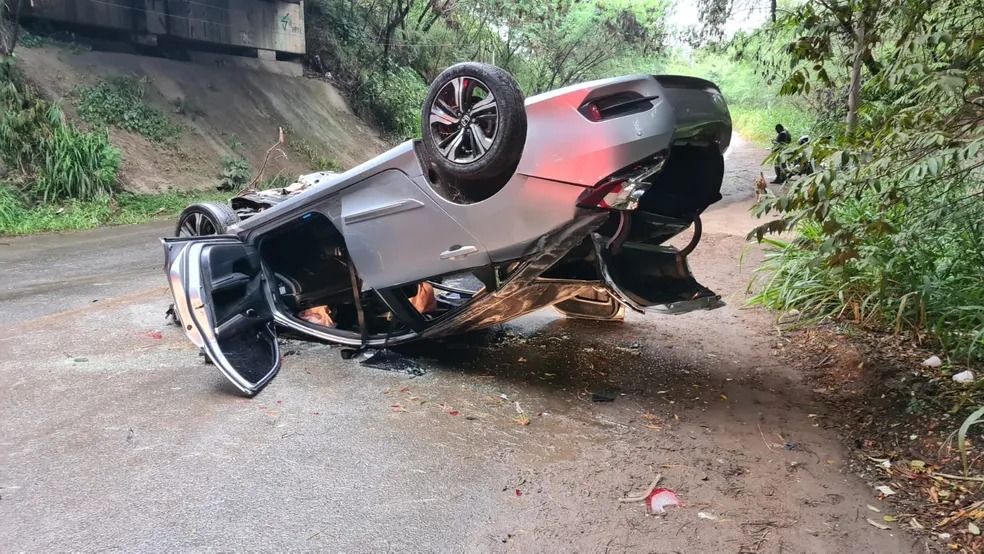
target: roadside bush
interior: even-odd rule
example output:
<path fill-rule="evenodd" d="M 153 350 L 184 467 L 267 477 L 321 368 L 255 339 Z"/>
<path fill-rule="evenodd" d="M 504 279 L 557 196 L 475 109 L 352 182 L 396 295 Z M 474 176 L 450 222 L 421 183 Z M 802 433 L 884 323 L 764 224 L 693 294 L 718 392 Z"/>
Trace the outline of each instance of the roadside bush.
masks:
<path fill-rule="evenodd" d="M 85 132 L 66 122 L 62 110 L 56 105 L 39 98 L 17 75 L 12 65 L 0 67 L 4 79 L 0 88 L 0 166 L 6 167 L 9 174 L 5 179 L 8 183 L 16 182 L 21 184 L 20 189 L 32 196 L 21 199 L 21 205 L 30 205 L 33 201 L 52 202 L 71 198 L 85 200 L 112 193 L 115 189 L 121 158 L 120 150 L 113 147 L 104 131 Z"/>
<path fill-rule="evenodd" d="M 64 125 L 56 128 L 51 136 L 43 141 L 35 169 L 36 180 L 33 189 L 36 196 L 44 202 L 49 202 L 68 199 L 87 200 L 100 196 L 109 195 L 113 192 L 117 183 L 117 173 L 122 160 L 120 151 L 111 144 L 108 134 L 104 132 L 81 132 L 72 125 Z"/>
<path fill-rule="evenodd" d="M 169 142 L 178 136 L 181 130 L 179 126 L 172 123 L 163 112 L 146 104 L 146 79 L 132 76 L 107 79 L 94 87 L 78 87 L 73 93 L 76 99 L 79 115 L 87 122 L 114 126 L 127 131 L 138 133 L 155 142 Z"/>
<path fill-rule="evenodd" d="M 0 182 L 0 230 L 12 227 L 23 218 L 26 211 L 24 204 L 24 198 L 22 193 L 12 184 Z"/>
<path fill-rule="evenodd" d="M 251 167 L 248 159 L 237 156 L 223 156 L 221 159 L 221 178 L 218 188 L 221 190 L 239 190 L 246 186 L 253 178 Z"/>
<path fill-rule="evenodd" d="M 357 90 L 354 100 L 357 105 L 367 111 L 384 126 L 397 132 L 401 138 L 419 137 L 421 133 L 420 122 L 420 110 L 426 96 L 428 87 L 418 73 L 407 67 L 398 67 L 367 81 Z"/>

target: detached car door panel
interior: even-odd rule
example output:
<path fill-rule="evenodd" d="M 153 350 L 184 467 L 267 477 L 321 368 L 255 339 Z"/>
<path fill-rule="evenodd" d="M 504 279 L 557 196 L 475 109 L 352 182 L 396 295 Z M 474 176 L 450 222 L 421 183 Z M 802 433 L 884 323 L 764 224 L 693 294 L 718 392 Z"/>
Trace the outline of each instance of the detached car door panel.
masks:
<path fill-rule="evenodd" d="M 177 312 L 184 330 L 191 340 L 203 348 L 214 364 L 242 392 L 252 396 L 270 381 L 280 367 L 280 354 L 266 279 L 258 251 L 233 237 L 163 239 L 166 255 L 166 265 Z"/>

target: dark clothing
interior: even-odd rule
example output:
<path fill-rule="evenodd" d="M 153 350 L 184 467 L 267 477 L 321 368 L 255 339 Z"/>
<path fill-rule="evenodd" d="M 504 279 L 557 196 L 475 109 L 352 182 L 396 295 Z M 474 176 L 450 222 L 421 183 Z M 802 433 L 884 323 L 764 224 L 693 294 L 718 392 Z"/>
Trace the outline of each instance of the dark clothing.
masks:
<path fill-rule="evenodd" d="M 782 131 L 778 132 L 776 137 L 773 141 L 773 151 L 778 151 L 787 145 L 791 143 L 791 135 L 787 130 L 783 129 Z M 787 176 L 782 173 L 781 163 L 777 160 L 775 166 L 775 172 L 776 176 L 773 183 L 781 183 L 785 181 Z"/>

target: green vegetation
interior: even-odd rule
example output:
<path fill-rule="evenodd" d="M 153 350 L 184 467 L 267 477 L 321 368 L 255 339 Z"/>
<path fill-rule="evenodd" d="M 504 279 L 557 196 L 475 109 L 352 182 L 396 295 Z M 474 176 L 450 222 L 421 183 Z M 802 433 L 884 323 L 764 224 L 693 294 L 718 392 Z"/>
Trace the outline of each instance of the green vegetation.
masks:
<path fill-rule="evenodd" d="M 248 159 L 237 156 L 223 156 L 221 159 L 221 179 L 219 185 L 219 189 L 224 190 L 239 190 L 246 186 L 253 178 L 252 170 Z"/>
<path fill-rule="evenodd" d="M 109 125 L 128 131 L 138 133 L 152 141 L 162 143 L 173 141 L 181 133 L 181 127 L 171 122 L 163 112 L 150 106 L 145 102 L 147 77 L 128 76 L 108 79 L 93 87 L 79 87 L 74 91 L 79 115 L 83 120 L 96 125 Z"/>
<path fill-rule="evenodd" d="M 136 195 L 117 191 L 121 153 L 110 141 L 105 129 L 84 131 L 67 122 L 60 107 L 41 98 L 23 80 L 17 72 L 13 57 L 0 62 L 0 236 L 93 228 L 102 225 L 146 222 L 157 217 L 173 217 L 191 202 L 203 199 L 223 200 L 228 195 L 216 193 L 169 193 L 154 195 Z"/>
<path fill-rule="evenodd" d="M 308 58 L 316 72 L 331 73 L 333 80 L 351 93 L 356 107 L 401 138 L 419 135 L 420 108 L 430 81 L 446 67 L 460 61 L 478 60 L 496 64 L 514 74 L 525 92 L 530 95 L 610 73 L 627 64 L 649 67 L 659 58 L 666 33 L 664 20 L 671 3 L 667 0 L 615 0 L 608 2 L 582 2 L 575 0 L 516 2 L 505 0 L 452 0 L 357 2 L 345 0 L 309 0 L 305 5 Z"/>
<path fill-rule="evenodd" d="M 305 159 L 311 166 L 311 168 L 317 171 L 341 171 L 342 167 L 338 160 L 325 156 L 319 149 L 313 146 L 308 142 L 302 139 L 294 139 L 288 138 L 287 143 L 290 148 Z"/>
<path fill-rule="evenodd" d="M 0 184 L 17 190 L 17 195 L 29 201 L 52 202 L 71 198 L 85 201 L 112 193 L 117 184 L 117 174 L 121 160 L 119 150 L 112 146 L 104 131 L 85 132 L 66 122 L 61 108 L 39 98 L 17 75 L 12 62 L 0 64 L 0 136 Z"/>
<path fill-rule="evenodd" d="M 755 235 L 786 231 L 795 234 L 789 241 L 767 241 L 772 251 L 766 263 L 764 285 L 754 302 L 783 311 L 794 308 L 817 317 L 846 317 L 868 326 L 932 337 L 951 358 L 967 361 L 984 359 L 984 125 L 984 5 L 984 0 L 913 3 L 900 0 L 846 1 L 796 4 L 772 25 L 739 40 L 734 48 L 762 74 L 776 76 L 784 96 L 815 109 L 814 140 L 806 147 L 792 147 L 782 156 L 810 156 L 819 169 L 812 175 L 793 179 L 778 195 L 765 198 L 756 209 L 759 214 L 777 213 L 779 220 L 759 227 Z"/>
<path fill-rule="evenodd" d="M 121 193 L 112 197 L 103 196 L 87 201 L 71 200 L 58 204 L 35 205 L 30 207 L 21 194 L 13 187 L 0 185 L 0 235 L 19 235 L 55 231 L 83 230 L 108 225 L 143 223 L 158 219 L 172 219 L 191 203 L 203 201 L 226 201 L 229 193 L 207 192 L 170 193 L 144 195 Z"/>

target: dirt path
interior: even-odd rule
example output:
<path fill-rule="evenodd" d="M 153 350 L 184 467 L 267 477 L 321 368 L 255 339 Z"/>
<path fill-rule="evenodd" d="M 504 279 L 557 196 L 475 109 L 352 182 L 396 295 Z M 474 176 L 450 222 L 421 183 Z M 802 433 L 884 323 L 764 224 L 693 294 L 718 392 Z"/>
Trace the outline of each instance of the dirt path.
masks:
<path fill-rule="evenodd" d="M 203 365 L 178 328 L 161 325 L 167 297 L 159 291 L 75 310 L 70 317 L 32 319 L 0 329 L 0 551 L 266 550 L 535 552 L 916 552 L 906 535 L 869 526 L 867 505 L 881 506 L 872 488 L 851 474 L 837 435 L 818 426 L 826 407 L 813 402 L 800 374 L 774 356 L 771 315 L 741 307 L 750 271 L 739 267 L 752 187 L 743 192 L 739 171 L 756 173 L 761 152 L 744 148 L 729 156 L 730 202 L 706 214 L 708 232 L 691 261 L 699 280 L 726 296 L 727 308 L 672 317 L 630 316 L 622 325 L 572 323 L 546 311 L 496 330 L 444 343 L 424 343 L 403 352 L 427 372 L 419 378 L 368 368 L 324 345 L 290 342 L 282 372 L 256 399 L 236 397 L 214 367 Z M 645 488 L 658 472 L 686 504 L 662 517 L 646 516 L 642 504 L 618 501 Z M 753 248 L 745 257 L 754 262 L 760 254 Z M 595 393 L 614 401 L 592 402 Z"/>

